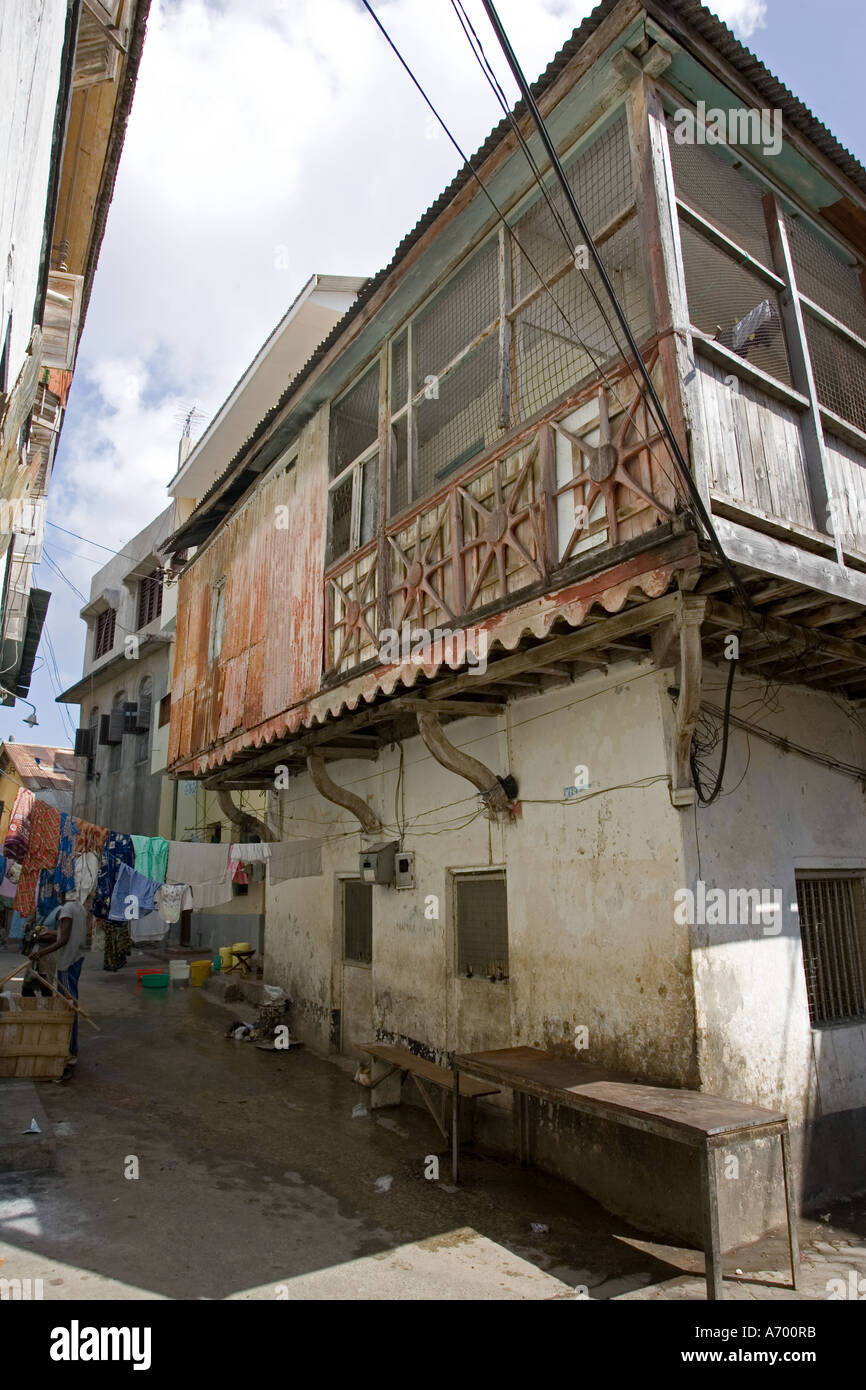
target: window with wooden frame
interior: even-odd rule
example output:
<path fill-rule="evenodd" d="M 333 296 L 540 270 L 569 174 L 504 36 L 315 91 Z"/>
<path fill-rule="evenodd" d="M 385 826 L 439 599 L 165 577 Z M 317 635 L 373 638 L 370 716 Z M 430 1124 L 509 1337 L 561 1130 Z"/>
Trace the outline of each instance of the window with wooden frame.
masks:
<path fill-rule="evenodd" d="M 104 610 L 97 616 L 96 623 L 94 646 L 94 660 L 108 653 L 113 649 L 115 638 L 116 610 L 109 607 Z"/>
<path fill-rule="evenodd" d="M 157 566 L 150 574 L 145 576 L 139 581 L 138 594 L 137 628 L 140 629 L 146 626 L 161 614 L 163 590 L 163 571 Z"/>
<path fill-rule="evenodd" d="M 372 961 L 372 885 L 364 883 L 359 879 L 343 879 L 342 884 L 343 959 L 350 964 L 370 965 Z"/>
<path fill-rule="evenodd" d="M 378 430 L 379 426 L 380 367 L 378 358 L 331 408 L 329 436 L 329 509 L 327 554 L 329 563 L 364 545 L 376 535 L 378 520 L 379 476 Z"/>
<path fill-rule="evenodd" d="M 388 399 L 380 404 L 378 358 L 331 408 L 328 563 L 359 548 L 375 535 L 378 498 L 378 417 L 387 409 L 387 512 L 390 518 L 424 498 L 495 445 L 506 433 L 594 377 L 619 351 L 597 302 L 603 299 L 596 270 L 575 266 L 575 249 L 563 231 L 571 216 L 552 177 L 543 196 L 534 187 L 514 211 L 513 236 L 502 227 L 486 237 L 420 305 L 392 337 L 386 349 Z M 580 140 L 575 152 L 565 158 L 565 169 L 639 342 L 648 339 L 651 329 L 634 192 L 627 121 L 621 107 Z"/>
<path fill-rule="evenodd" d="M 754 168 L 741 148 L 719 143 L 678 142 L 673 118 L 668 117 L 669 147 L 675 187 L 689 312 L 692 328 L 782 384 L 805 392 L 808 384 L 796 363 L 810 362 L 821 420 L 831 428 L 839 420 L 866 435 L 866 272 L 854 253 Z M 795 300 L 800 314 L 784 311 Z"/>
<path fill-rule="evenodd" d="M 797 899 L 810 1019 L 813 1027 L 866 1021 L 866 900 L 863 874 L 834 874 L 828 873 L 797 874 Z"/>
<path fill-rule="evenodd" d="M 150 732 L 152 715 L 153 693 L 152 680 L 150 676 L 144 676 L 139 684 L 135 720 L 135 729 L 137 737 L 136 752 L 136 761 L 140 762 L 146 760 L 150 751 Z"/>
<path fill-rule="evenodd" d="M 452 875 L 456 970 L 458 975 L 481 978 L 495 982 L 508 979 L 508 928 L 506 879 L 505 870 L 455 871 Z"/>

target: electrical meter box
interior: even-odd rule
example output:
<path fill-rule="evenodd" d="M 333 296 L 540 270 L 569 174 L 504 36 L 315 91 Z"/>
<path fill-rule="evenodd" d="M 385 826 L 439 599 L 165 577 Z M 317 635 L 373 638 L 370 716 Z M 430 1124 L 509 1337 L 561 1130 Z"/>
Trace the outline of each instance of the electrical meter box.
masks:
<path fill-rule="evenodd" d="M 360 876 L 363 883 L 393 885 L 395 878 L 395 855 L 398 845 L 397 841 L 376 843 L 360 854 Z"/>
<path fill-rule="evenodd" d="M 397 889 L 413 889 L 415 885 L 415 856 L 413 852 L 398 850 L 395 859 L 395 881 Z"/>

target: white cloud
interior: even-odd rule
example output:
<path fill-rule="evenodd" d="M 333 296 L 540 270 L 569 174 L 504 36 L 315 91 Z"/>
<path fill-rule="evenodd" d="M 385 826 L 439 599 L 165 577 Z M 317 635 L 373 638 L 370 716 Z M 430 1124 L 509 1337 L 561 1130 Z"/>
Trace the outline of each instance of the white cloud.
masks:
<path fill-rule="evenodd" d="M 765 25 L 767 16 L 767 7 L 766 0 L 711 0 L 710 4 L 705 1 L 706 6 L 729 26 L 740 39 L 748 38 Z"/>
<path fill-rule="evenodd" d="M 388 261 L 397 243 L 456 173 L 460 160 L 443 134 L 431 128 L 426 107 L 373 22 L 356 0 L 247 0 L 241 5 L 190 0 L 154 0 L 139 79 L 49 498 L 49 520 L 117 549 L 166 506 L 165 485 L 175 470 L 179 404 L 195 401 L 210 416 L 312 272 L 371 274 Z M 449 7 L 381 0 L 375 10 L 468 153 L 479 146 L 501 115 Z M 535 78 L 594 5 L 592 0 L 501 0 L 499 11 L 529 77 Z M 80 675 L 84 635 L 77 597 L 43 565 L 40 582 L 54 591 L 48 619 L 65 685 Z M 107 555 L 47 526 L 48 549 L 83 593 Z M 468 11 L 511 101 L 516 91 L 478 0 L 467 0 Z M 44 668 L 33 679 L 45 739 L 61 732 L 50 728 L 52 692 Z M 278 269 L 277 248 L 286 248 L 289 270 Z M 71 549 L 94 557 L 90 563 L 67 553 Z"/>

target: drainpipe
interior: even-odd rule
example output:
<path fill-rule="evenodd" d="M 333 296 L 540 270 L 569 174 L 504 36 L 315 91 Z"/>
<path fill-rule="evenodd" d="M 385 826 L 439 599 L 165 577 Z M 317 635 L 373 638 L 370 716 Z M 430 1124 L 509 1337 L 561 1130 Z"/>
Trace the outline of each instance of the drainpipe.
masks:
<path fill-rule="evenodd" d="M 511 815 L 511 802 L 500 778 L 481 762 L 457 748 L 445 737 L 436 712 L 418 711 L 417 718 L 420 735 L 429 751 L 438 762 L 449 770 L 466 779 L 477 787 L 489 811 L 496 817 Z"/>
<path fill-rule="evenodd" d="M 234 801 L 229 791 L 222 789 L 217 792 L 219 806 L 224 815 L 244 832 L 246 839 L 250 831 L 255 831 L 260 837 L 263 842 L 275 842 L 279 840 L 279 834 L 267 823 L 248 811 L 241 809 Z"/>
<path fill-rule="evenodd" d="M 307 768 L 312 782 L 323 797 L 347 810 L 359 820 L 364 831 L 369 834 L 378 834 L 382 832 L 382 825 L 377 815 L 359 796 L 334 782 L 326 771 L 324 757 L 320 754 L 310 754 L 307 758 Z"/>

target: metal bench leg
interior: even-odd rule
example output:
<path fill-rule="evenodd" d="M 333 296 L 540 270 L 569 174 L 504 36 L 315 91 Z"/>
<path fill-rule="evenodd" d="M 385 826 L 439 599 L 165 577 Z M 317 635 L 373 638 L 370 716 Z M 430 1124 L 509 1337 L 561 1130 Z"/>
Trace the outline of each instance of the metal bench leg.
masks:
<path fill-rule="evenodd" d="M 454 1067 L 453 1072 L 452 1097 L 452 1131 L 451 1135 L 452 1153 L 452 1181 L 455 1186 L 458 1184 L 459 1172 L 460 1124 L 460 1102 L 459 1081 L 460 1075 L 458 1070 Z"/>
<path fill-rule="evenodd" d="M 792 1287 L 797 1290 L 800 1270 L 797 1224 L 798 1214 L 793 1168 L 791 1158 L 789 1133 L 787 1129 L 780 1134 L 787 1218 Z"/>
<path fill-rule="evenodd" d="M 719 1227 L 716 1152 L 707 1143 L 700 1147 L 700 1162 L 707 1296 L 707 1300 L 720 1300 L 724 1297 Z"/>

